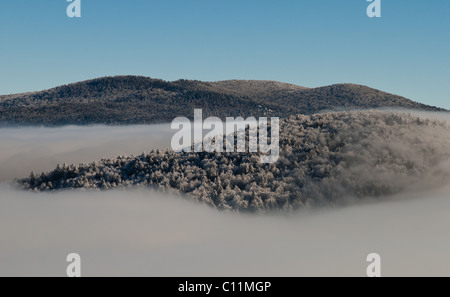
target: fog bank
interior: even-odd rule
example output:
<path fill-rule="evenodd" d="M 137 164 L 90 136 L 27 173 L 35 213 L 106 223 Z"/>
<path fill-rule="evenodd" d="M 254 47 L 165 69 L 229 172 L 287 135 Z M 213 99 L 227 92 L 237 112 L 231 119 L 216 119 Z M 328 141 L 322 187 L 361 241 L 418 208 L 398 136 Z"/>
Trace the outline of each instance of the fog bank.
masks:
<path fill-rule="evenodd" d="M 95 161 L 104 158 L 125 155 L 140 154 L 154 148 L 170 148 L 171 135 L 170 124 L 165 125 L 121 126 L 70 126 L 59 128 L 0 128 L 0 181 L 17 178 L 29 175 L 31 171 L 40 172 L 52 170 L 59 164 L 65 163 L 69 164 Z"/>
<path fill-rule="evenodd" d="M 59 163 L 89 162 L 110 156 L 139 153 L 169 146 L 171 134 L 168 126 L 138 126 L 134 127 L 68 127 L 55 129 L 41 128 L 0 129 L 0 202 L 0 276 L 65 276 L 67 255 L 74 252 L 82 255 L 82 276 L 365 276 L 367 254 L 376 252 L 382 256 L 382 276 L 450 276 L 450 240 L 447 234 L 450 223 L 450 187 L 440 183 L 398 194 L 383 202 L 368 201 L 350 206 L 316 211 L 301 211 L 288 216 L 268 216 L 225 214 L 203 204 L 142 188 L 105 191 L 58 191 L 37 193 L 19 190 L 12 185 L 11 179 L 28 175 L 30 171 L 42 172 L 52 169 Z M 438 133 L 425 135 L 424 140 L 437 140 L 429 145 L 439 148 L 450 139 L 442 139 Z M 393 148 L 400 154 L 405 148 L 400 145 Z M 422 128 L 417 135 L 431 130 Z"/>
<path fill-rule="evenodd" d="M 0 276 L 65 276 L 67 254 L 75 252 L 82 256 L 82 276 L 365 276 L 367 254 L 375 252 L 382 256 L 382 276 L 450 276 L 450 240 L 447 235 L 450 222 L 450 205 L 449 188 L 437 192 L 400 197 L 393 202 L 362 205 L 312 213 L 301 213 L 290 217 L 252 216 L 225 214 L 201 205 L 164 194 L 141 190 L 94 192 L 75 192 L 35 193 L 12 190 L 8 185 L 1 185 L 0 212 Z"/>

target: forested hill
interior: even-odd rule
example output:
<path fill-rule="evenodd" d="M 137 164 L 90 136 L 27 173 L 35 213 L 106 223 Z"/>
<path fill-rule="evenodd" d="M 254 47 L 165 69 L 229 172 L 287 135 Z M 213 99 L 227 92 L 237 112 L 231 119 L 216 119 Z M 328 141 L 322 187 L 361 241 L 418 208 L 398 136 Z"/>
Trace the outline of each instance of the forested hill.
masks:
<path fill-rule="evenodd" d="M 295 114 L 312 114 L 324 110 L 355 108 L 360 109 L 384 107 L 392 107 L 438 111 L 442 109 L 418 103 L 403 97 L 390 94 L 364 86 L 351 84 L 341 84 L 315 88 L 308 88 L 272 81 L 258 81 L 236 80 L 213 82 L 182 80 L 171 82 L 146 77 L 130 76 L 119 76 L 115 77 L 105 77 L 57 87 L 52 89 L 37 92 L 0 96 L 0 125 L 44 125 L 53 126 L 73 124 L 79 125 L 94 124 L 143 124 L 169 122 L 178 116 L 193 117 L 193 108 L 202 108 L 205 116 L 231 117 L 244 116 L 277 116 L 283 118 Z"/>
<path fill-rule="evenodd" d="M 352 201 L 377 198 L 386 199 L 401 192 L 431 189 L 448 184 L 450 177 L 450 166 L 442 166 L 450 161 L 450 128 L 449 123 L 403 113 L 375 111 L 354 111 L 350 112 L 333 112 L 308 116 L 304 115 L 292 116 L 280 121 L 279 160 L 272 164 L 261 164 L 260 153 L 175 153 L 170 150 L 159 150 L 137 156 L 121 156 L 86 164 L 60 165 L 53 171 L 46 173 L 32 173 L 29 177 L 18 181 L 26 190 L 45 191 L 64 189 L 110 189 L 137 186 L 150 186 L 162 190 L 185 194 L 220 210 L 267 213 L 273 211 L 289 212 L 310 207 L 344 205 Z"/>

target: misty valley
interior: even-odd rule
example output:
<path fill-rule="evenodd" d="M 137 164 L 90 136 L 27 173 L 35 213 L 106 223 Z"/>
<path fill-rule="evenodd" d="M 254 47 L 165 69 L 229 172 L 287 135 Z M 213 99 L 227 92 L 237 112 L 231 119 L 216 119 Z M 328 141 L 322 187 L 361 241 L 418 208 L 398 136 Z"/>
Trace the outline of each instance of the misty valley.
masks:
<path fill-rule="evenodd" d="M 445 115 L 429 114 L 413 115 L 383 114 L 368 111 L 363 118 L 360 113 L 294 117 L 281 125 L 293 132 L 286 134 L 281 131 L 281 167 L 266 167 L 250 157 L 229 155 L 228 158 L 243 158 L 240 178 L 256 189 L 246 191 L 247 184 L 237 184 L 238 199 L 214 200 L 215 191 L 207 171 L 203 191 L 182 194 L 182 186 L 170 182 L 152 185 L 137 171 L 112 188 L 103 189 L 96 179 L 97 170 L 121 174 L 142 155 L 147 167 L 151 158 L 169 163 L 175 156 L 165 152 L 173 135 L 169 125 L 109 127 L 104 126 L 47 128 L 14 128 L 0 129 L 0 230 L 2 234 L 1 275 L 60 275 L 66 268 L 65 256 L 73 252 L 80 253 L 87 265 L 83 265 L 83 276 L 107 275 L 114 277 L 117 265 L 121 267 L 120 275 L 143 276 L 176 276 L 181 274 L 221 276 L 231 274 L 258 276 L 365 275 L 365 255 L 375 251 L 383 256 L 383 276 L 403 274 L 407 266 L 410 275 L 422 274 L 420 267 L 428 265 L 428 275 L 449 274 L 447 268 L 437 263 L 448 258 L 449 241 L 445 241 L 450 211 L 447 182 L 448 167 L 444 160 L 448 153 L 445 121 Z M 32 172 L 48 172 L 41 178 L 54 181 L 53 187 L 62 189 L 51 191 L 48 182 L 39 181 L 39 192 L 24 190 L 13 181 Z M 252 172 L 257 169 L 276 175 L 276 170 L 291 170 L 285 175 L 280 174 L 277 183 L 285 190 L 272 192 Z M 341 157 L 352 164 L 353 171 L 347 167 L 326 169 L 335 180 L 326 179 L 322 166 Z M 79 188 L 69 187 L 70 165 L 78 166 L 79 172 L 73 179 L 93 179 Z M 304 171 L 290 169 L 291 156 L 301 160 L 301 150 L 304 155 Z M 283 195 L 295 195 L 296 191 L 303 191 L 301 204 Z M 61 166 L 61 175 L 50 175 L 58 164 L 68 163 L 67 167 Z M 252 195 L 262 195 L 260 204 L 250 203 Z M 202 164 L 215 160 L 213 155 L 204 154 Z M 286 216 L 270 215 L 274 210 L 292 213 Z M 416 236 L 417 232 L 427 232 L 427 242 Z M 176 157 L 187 162 L 191 156 L 187 153 Z M 274 199 L 265 200 L 261 192 L 271 194 Z M 341 142 L 332 142 L 326 137 L 339 137 Z M 374 169 L 355 166 L 366 162 Z M 178 173 L 174 167 L 165 176 Z M 435 258 L 437 265 L 424 264 Z M 151 155 L 152 150 L 159 150 L 160 155 Z M 422 152 L 434 152 L 429 158 Z M 326 199 L 332 191 L 334 200 Z M 235 182 L 232 177 L 227 177 L 229 183 Z M 120 154 L 123 161 L 115 163 Z M 338 182 L 348 187 L 337 187 Z M 349 193 L 360 194 L 350 198 Z M 318 144 L 322 149 L 313 151 Z M 14 227 L 14 233 L 6 231 Z M 302 172 L 310 176 L 297 175 Z M 349 147 L 342 146 L 345 141 Z"/>
<path fill-rule="evenodd" d="M 390 262 L 390 268 L 384 268 L 383 275 L 397 275 L 414 258 L 420 267 L 422 259 L 447 259 L 450 242 L 442 241 L 450 211 L 450 202 L 448 198 L 450 141 L 449 118 L 445 113 L 370 111 L 356 111 L 294 116 L 280 121 L 280 159 L 274 164 L 259 163 L 258 153 L 236 153 L 171 152 L 170 147 L 174 133 L 169 124 L 142 126 L 69 126 L 57 128 L 0 128 L 0 232 L 5 233 L 0 261 L 10 274 L 58 275 L 66 263 L 57 260 L 75 251 L 90 261 L 90 266 L 84 269 L 84 275 L 114 275 L 112 267 L 120 266 L 126 275 L 171 276 L 193 272 L 189 267 L 196 266 L 198 275 L 222 276 L 235 273 L 252 276 L 285 275 L 360 275 L 365 272 L 361 267 L 368 253 L 376 251 Z M 430 274 L 449 274 L 446 267 L 435 265 L 428 270 Z M 427 230 L 427 244 L 416 236 L 417 230 Z M 39 230 L 46 230 L 45 239 L 38 239 Z M 284 251 L 276 257 L 266 258 L 274 251 Z M 9 226 L 15 226 L 14 234 L 4 231 Z M 410 275 L 421 272 L 411 266 Z M 335 250 L 340 250 L 341 257 L 335 258 Z M 35 176 L 26 178 L 32 170 Z M 334 271 L 331 267 L 346 267 Z M 333 240 L 338 233 L 341 240 Z"/>

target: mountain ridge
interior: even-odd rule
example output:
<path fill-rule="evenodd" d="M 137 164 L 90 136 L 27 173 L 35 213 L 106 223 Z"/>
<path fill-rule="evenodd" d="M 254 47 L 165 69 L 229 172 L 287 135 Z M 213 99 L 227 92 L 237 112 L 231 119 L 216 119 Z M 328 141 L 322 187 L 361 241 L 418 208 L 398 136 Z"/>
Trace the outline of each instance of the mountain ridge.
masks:
<path fill-rule="evenodd" d="M 388 108 L 398 108 L 434 111 L 444 111 L 446 110 L 416 102 L 406 98 L 361 85 L 353 84 L 337 84 L 315 88 L 310 88 L 274 81 L 242 80 L 233 80 L 210 82 L 191 80 L 166 81 L 142 76 L 109 76 L 63 85 L 42 91 L 5 95 L 0 96 L 0 125 L 43 125 L 48 126 L 102 124 L 148 124 L 169 122 L 178 116 L 192 117 L 194 108 L 202 108 L 205 116 L 216 116 L 221 118 L 242 116 L 247 117 L 275 116 L 285 118 L 295 114 L 312 114 L 325 110 Z"/>

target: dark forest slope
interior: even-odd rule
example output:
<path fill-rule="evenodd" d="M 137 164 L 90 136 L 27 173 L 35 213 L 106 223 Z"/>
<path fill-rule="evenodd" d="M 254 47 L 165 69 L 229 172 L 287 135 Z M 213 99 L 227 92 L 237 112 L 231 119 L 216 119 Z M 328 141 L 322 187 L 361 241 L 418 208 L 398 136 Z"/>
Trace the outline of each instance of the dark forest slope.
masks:
<path fill-rule="evenodd" d="M 39 92 L 0 96 L 0 125 L 44 125 L 91 124 L 141 124 L 169 122 L 178 116 L 193 117 L 193 108 L 202 108 L 205 116 L 233 117 L 242 116 L 276 116 L 284 118 L 294 114 L 312 114 L 324 110 L 351 108 L 360 108 L 397 107 L 401 108 L 431 110 L 443 110 L 437 108 L 421 104 L 402 97 L 390 94 L 364 86 L 348 84 L 342 84 L 310 89 L 293 85 L 270 81 L 243 81 L 235 80 L 219 82 L 206 82 L 183 80 L 171 82 L 143 77 L 127 76 L 101 78 L 62 86 Z"/>

